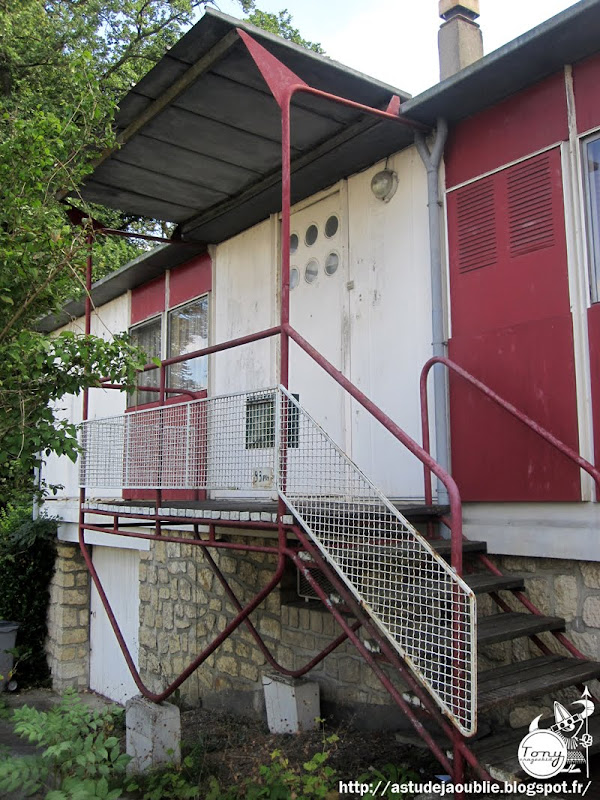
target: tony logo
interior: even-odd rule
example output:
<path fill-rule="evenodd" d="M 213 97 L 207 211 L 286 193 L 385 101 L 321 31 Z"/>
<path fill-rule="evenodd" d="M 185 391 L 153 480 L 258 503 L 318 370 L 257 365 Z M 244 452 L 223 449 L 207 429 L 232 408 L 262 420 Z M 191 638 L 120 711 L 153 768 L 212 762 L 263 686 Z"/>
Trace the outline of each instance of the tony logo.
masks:
<path fill-rule="evenodd" d="M 589 690 L 585 687 L 582 697 L 572 705 L 582 705 L 581 711 L 572 714 L 558 702 L 554 702 L 554 711 L 555 723 L 548 728 L 539 728 L 541 714 L 531 722 L 528 733 L 522 740 L 519 746 L 518 756 L 521 766 L 532 778 L 550 778 L 560 773 L 581 773 L 583 765 L 589 778 L 589 759 L 588 752 L 593 740 L 588 731 L 588 718 L 593 714 L 594 706 Z"/>

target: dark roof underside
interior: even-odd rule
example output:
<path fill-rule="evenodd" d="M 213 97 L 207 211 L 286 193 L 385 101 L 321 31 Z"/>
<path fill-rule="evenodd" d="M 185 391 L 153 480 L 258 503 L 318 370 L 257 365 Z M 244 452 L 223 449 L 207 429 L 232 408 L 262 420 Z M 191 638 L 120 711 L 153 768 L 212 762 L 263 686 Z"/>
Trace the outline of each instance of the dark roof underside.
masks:
<path fill-rule="evenodd" d="M 131 126 L 126 143 L 97 166 L 82 190 L 86 199 L 135 214 L 179 223 L 185 239 L 218 243 L 281 209 L 281 115 L 275 100 L 235 28 L 242 27 L 310 86 L 378 108 L 385 108 L 395 93 L 404 101 L 410 96 L 290 43 L 209 9 L 205 15 L 123 99 L 116 122 L 121 133 Z M 292 203 L 301 199 L 413 142 L 413 130 L 391 122 L 384 122 L 318 97 L 297 94 L 292 104 Z M 192 66 L 197 72 L 189 85 L 172 99 L 165 94 Z M 165 106 L 150 116 L 151 104 L 157 100 Z M 151 117 L 140 127 L 139 118 L 143 113 Z"/>

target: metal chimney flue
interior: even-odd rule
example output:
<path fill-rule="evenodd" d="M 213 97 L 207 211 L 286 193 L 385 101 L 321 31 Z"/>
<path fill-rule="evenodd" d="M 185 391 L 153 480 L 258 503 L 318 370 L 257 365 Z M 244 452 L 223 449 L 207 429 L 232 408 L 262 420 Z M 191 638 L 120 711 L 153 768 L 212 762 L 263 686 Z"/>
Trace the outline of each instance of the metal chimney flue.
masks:
<path fill-rule="evenodd" d="M 480 14 L 480 7 L 479 0 L 439 0 L 439 13 L 444 22 L 441 27 L 438 36 L 438 41 L 440 65 L 440 80 L 447 78 L 481 58 L 483 54 L 483 42 L 481 29 L 476 21 Z"/>

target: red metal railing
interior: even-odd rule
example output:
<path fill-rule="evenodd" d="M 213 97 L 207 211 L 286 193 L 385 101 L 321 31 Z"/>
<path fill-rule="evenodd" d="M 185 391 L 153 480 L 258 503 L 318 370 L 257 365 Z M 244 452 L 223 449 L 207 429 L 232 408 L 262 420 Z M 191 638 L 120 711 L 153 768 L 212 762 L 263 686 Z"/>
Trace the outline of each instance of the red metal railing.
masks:
<path fill-rule="evenodd" d="M 459 376 L 530 429 L 591 476 L 596 486 L 597 498 L 600 498 L 600 472 L 586 459 L 508 401 L 503 398 L 470 373 L 448 358 L 442 357 L 433 357 L 426 362 L 421 372 L 420 385 L 421 410 L 423 445 L 425 451 L 429 453 L 430 448 L 428 403 L 427 392 L 427 378 L 432 367 L 436 364 L 440 364 Z M 426 502 L 430 502 L 431 496 L 431 471 L 424 461 L 425 489 Z"/>

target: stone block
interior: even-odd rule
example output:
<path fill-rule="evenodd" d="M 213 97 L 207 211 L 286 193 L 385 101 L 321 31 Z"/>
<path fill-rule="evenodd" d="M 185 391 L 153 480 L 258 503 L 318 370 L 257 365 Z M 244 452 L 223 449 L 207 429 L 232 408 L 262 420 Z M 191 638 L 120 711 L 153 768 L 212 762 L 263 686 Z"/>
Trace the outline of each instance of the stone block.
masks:
<path fill-rule="evenodd" d="M 555 613 L 568 621 L 573 620 L 577 614 L 578 594 L 577 579 L 573 576 L 565 575 L 554 578 L 555 602 Z"/>
<path fill-rule="evenodd" d="M 144 698 L 138 696 L 129 700 L 126 705 L 126 751 L 132 758 L 127 768 L 130 773 L 137 773 L 168 764 L 179 764 L 181 760 L 180 744 L 181 740 L 180 708 L 168 703 L 155 704 Z"/>
<path fill-rule="evenodd" d="M 319 686 L 316 682 L 291 678 L 277 674 L 265 674 L 262 679 L 264 691 L 268 725 L 271 733 L 295 733 L 317 729 L 320 716 L 320 709 Z"/>
<path fill-rule="evenodd" d="M 586 625 L 595 628 L 600 628 L 600 595 L 586 598 L 583 609 L 583 619 Z"/>
<path fill-rule="evenodd" d="M 584 582 L 586 587 L 597 589 L 600 588 L 600 563 L 581 562 L 580 567 Z"/>

